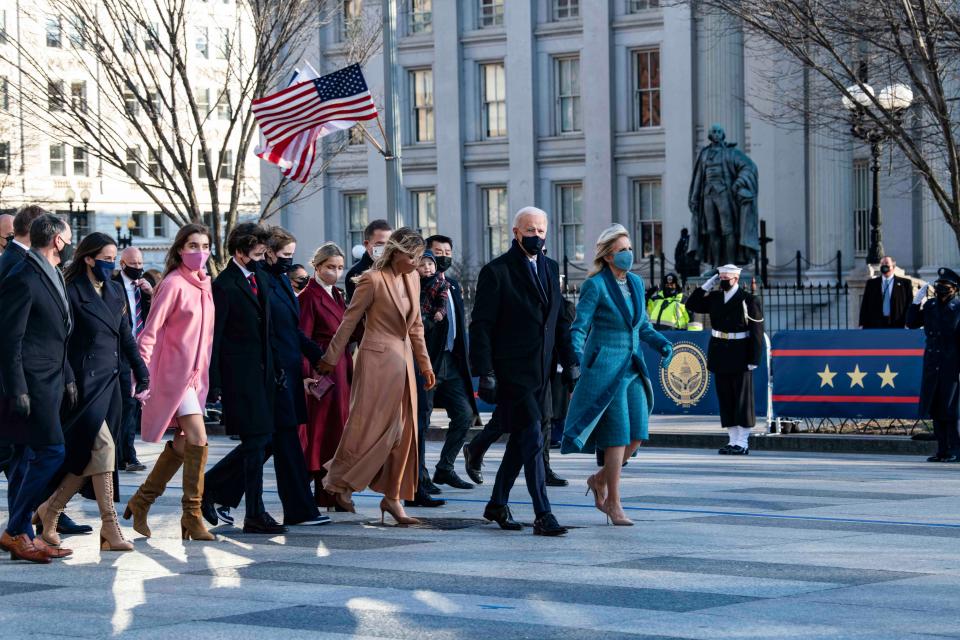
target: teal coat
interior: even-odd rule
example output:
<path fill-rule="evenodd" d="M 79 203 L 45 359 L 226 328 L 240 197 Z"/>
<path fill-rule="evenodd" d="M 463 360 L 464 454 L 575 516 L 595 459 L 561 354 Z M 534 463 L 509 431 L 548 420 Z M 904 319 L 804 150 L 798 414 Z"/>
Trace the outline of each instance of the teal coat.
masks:
<path fill-rule="evenodd" d="M 582 287 L 575 320 L 571 332 L 574 349 L 582 366 L 582 374 L 575 388 L 568 411 L 561 449 L 562 453 L 594 452 L 598 433 L 594 433 L 602 418 L 606 429 L 610 425 L 619 425 L 632 434 L 641 433 L 641 439 L 646 439 L 649 415 L 653 407 L 653 391 L 649 374 L 642 355 L 641 341 L 658 351 L 671 342 L 654 329 L 646 313 L 643 281 L 639 276 L 627 273 L 632 298 L 626 300 L 608 267 L 600 273 L 587 279 Z M 624 402 L 624 395 L 640 390 L 634 385 L 640 385 L 647 403 Z"/>

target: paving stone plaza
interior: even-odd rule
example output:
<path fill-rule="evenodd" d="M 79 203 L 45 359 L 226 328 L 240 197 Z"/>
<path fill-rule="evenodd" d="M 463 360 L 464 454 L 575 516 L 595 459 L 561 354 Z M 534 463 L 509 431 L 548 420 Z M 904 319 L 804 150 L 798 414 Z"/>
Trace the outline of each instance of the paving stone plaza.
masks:
<path fill-rule="evenodd" d="M 635 527 L 610 527 L 584 494 L 584 479 L 595 467 L 588 456 L 554 456 L 554 467 L 572 486 L 549 491 L 558 519 L 573 530 L 563 539 L 500 531 L 480 518 L 502 445 L 495 446 L 486 462 L 487 484 L 472 491 L 445 490 L 448 506 L 435 510 L 411 509 L 425 524 L 407 529 L 381 525 L 374 494 L 356 495 L 358 514 L 331 514 L 335 523 L 317 528 L 297 528 L 281 537 L 248 536 L 230 527 L 217 527 L 217 542 L 183 544 L 179 538 L 179 476 L 151 513 L 152 539 L 135 538 L 137 553 L 100 553 L 95 535 L 68 539 L 75 556 L 50 567 L 0 560 L 0 624 L 4 638 L 240 638 L 565 639 L 694 639 L 960 638 L 960 466 L 926 464 L 920 457 L 757 452 L 747 457 L 723 458 L 709 450 L 647 449 L 624 470 L 624 505 Z M 69 511 L 78 521 L 97 524 L 96 503 L 76 498 Z M 519 483 L 511 497 L 518 521 L 533 522 L 524 487 Z M 265 499 L 274 516 L 281 515 L 270 468 Z M 212 438 L 210 465 L 232 447 L 230 439 Z M 142 474 L 120 474 L 124 500 L 143 478 Z M 159 452 L 159 446 L 142 445 L 141 457 L 149 467 Z M 428 457 L 435 462 L 439 443 L 430 443 Z"/>

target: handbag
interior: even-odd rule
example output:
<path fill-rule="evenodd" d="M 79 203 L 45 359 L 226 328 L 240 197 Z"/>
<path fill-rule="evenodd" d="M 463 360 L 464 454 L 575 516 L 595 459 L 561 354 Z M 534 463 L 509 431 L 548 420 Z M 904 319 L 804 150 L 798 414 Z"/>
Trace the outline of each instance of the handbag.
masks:
<path fill-rule="evenodd" d="M 307 392 L 316 400 L 320 400 L 334 387 L 335 383 L 330 376 L 320 376 L 316 381 L 307 385 Z"/>

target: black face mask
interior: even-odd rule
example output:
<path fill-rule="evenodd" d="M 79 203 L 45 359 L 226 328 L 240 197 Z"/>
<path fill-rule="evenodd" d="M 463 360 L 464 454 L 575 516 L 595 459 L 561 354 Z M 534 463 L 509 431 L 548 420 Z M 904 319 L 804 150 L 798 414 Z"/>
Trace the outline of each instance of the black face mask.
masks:
<path fill-rule="evenodd" d="M 144 271 L 142 268 L 137 268 L 130 266 L 123 266 L 123 272 L 126 276 L 132 280 L 138 280 L 142 278 Z"/>
<path fill-rule="evenodd" d="M 674 287 L 672 286 L 668 286 L 664 288 L 664 292 L 665 296 L 670 297 L 676 295 L 677 291 L 678 290 Z"/>
<path fill-rule="evenodd" d="M 304 276 L 293 281 L 295 283 L 298 289 L 302 289 L 306 287 L 309 281 L 309 276 Z"/>
<path fill-rule="evenodd" d="M 264 265 L 264 259 L 256 260 L 248 257 L 248 262 L 243 266 L 250 272 L 254 273 L 262 269 Z"/>
<path fill-rule="evenodd" d="M 15 237 L 15 235 L 14 234 L 10 234 L 4 238 L 5 242 L 6 242 L 6 246 L 9 246 L 13 241 Z"/>
<path fill-rule="evenodd" d="M 73 258 L 74 254 L 74 246 L 71 244 L 65 244 L 62 249 L 58 251 L 60 257 L 61 265 L 62 266 L 66 265 Z"/>
<path fill-rule="evenodd" d="M 721 280 L 720 282 L 720 286 L 723 291 L 727 292 L 731 290 L 733 286 L 733 282 L 730 280 Z"/>
<path fill-rule="evenodd" d="M 891 272 L 891 267 L 887 265 L 882 265 L 880 268 L 880 272 L 885 275 Z"/>
<path fill-rule="evenodd" d="M 271 265 L 266 265 L 267 269 L 273 274 L 278 275 L 286 274 L 292 268 L 293 262 L 293 257 L 277 257 L 276 262 Z"/>
<path fill-rule="evenodd" d="M 436 266 L 439 273 L 443 273 L 452 266 L 452 258 L 447 256 L 436 256 L 435 259 Z"/>
<path fill-rule="evenodd" d="M 545 244 L 545 239 L 535 235 L 536 236 L 523 236 L 519 242 L 528 255 L 535 255 L 543 251 Z"/>
<path fill-rule="evenodd" d="M 946 299 L 952 296 L 954 292 L 952 286 L 945 284 L 934 284 L 934 291 L 938 298 L 942 299 Z"/>

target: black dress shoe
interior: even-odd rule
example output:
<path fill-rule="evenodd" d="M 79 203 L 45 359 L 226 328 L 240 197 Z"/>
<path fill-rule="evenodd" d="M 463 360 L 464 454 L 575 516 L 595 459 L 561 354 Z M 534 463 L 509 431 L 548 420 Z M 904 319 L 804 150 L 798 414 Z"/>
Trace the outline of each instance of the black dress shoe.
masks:
<path fill-rule="evenodd" d="M 433 478 L 433 482 L 437 484 L 445 484 L 458 489 L 471 489 L 475 486 L 463 480 L 452 470 L 441 470 L 439 469 L 435 471 Z"/>
<path fill-rule="evenodd" d="M 325 515 L 319 514 L 318 515 L 309 517 L 304 520 L 296 522 L 289 522 L 285 520 L 284 526 L 296 526 L 300 527 L 317 526 L 328 524 L 331 522 L 331 518 Z"/>
<path fill-rule="evenodd" d="M 146 470 L 146 466 L 138 460 L 134 460 L 125 464 L 123 470 L 126 472 L 138 472 Z"/>
<path fill-rule="evenodd" d="M 501 529 L 513 531 L 517 531 L 522 530 L 523 526 L 512 518 L 512 514 L 508 506 L 504 505 L 495 505 L 489 502 L 485 508 L 483 516 L 486 520 L 495 522 L 499 525 Z"/>
<path fill-rule="evenodd" d="M 548 470 L 546 474 L 545 485 L 553 487 L 564 487 L 569 485 L 569 482 L 565 479 L 561 478 L 555 474 L 552 470 Z"/>
<path fill-rule="evenodd" d="M 432 497 L 421 487 L 417 491 L 413 500 L 404 500 L 404 507 L 420 507 L 433 508 L 442 506 L 446 504 L 446 501 L 442 499 L 436 499 Z"/>
<path fill-rule="evenodd" d="M 730 450 L 735 446 L 731 444 L 727 444 L 718 450 L 718 454 L 723 455 L 728 455 L 730 454 Z"/>
<path fill-rule="evenodd" d="M 482 465 L 482 459 L 476 459 L 470 450 L 468 445 L 463 446 L 463 454 L 465 469 L 469 478 L 478 485 L 483 484 Z"/>
<path fill-rule="evenodd" d="M 201 513 L 204 519 L 212 526 L 217 526 L 219 522 L 216 509 L 214 503 L 205 496 L 201 500 Z"/>
<path fill-rule="evenodd" d="M 733 445 L 728 449 L 727 455 L 749 455 L 749 449 L 738 445 Z"/>
<path fill-rule="evenodd" d="M 93 532 L 93 527 L 86 525 L 81 525 L 72 520 L 66 513 L 62 513 L 59 519 L 57 529 L 57 533 L 67 535 L 71 535 L 88 534 Z"/>
<path fill-rule="evenodd" d="M 432 495 L 438 495 L 442 493 L 442 490 L 438 487 L 430 480 L 429 476 L 425 476 L 419 481 L 420 488 L 424 490 L 427 494 Z"/>
<path fill-rule="evenodd" d="M 278 523 L 266 513 L 257 516 L 244 518 L 243 533 L 260 534 L 278 534 L 287 532 L 287 527 Z"/>
<path fill-rule="evenodd" d="M 560 525 L 553 514 L 549 512 L 534 520 L 534 535 L 549 536 L 558 536 L 565 535 L 568 531 L 568 529 Z"/>

